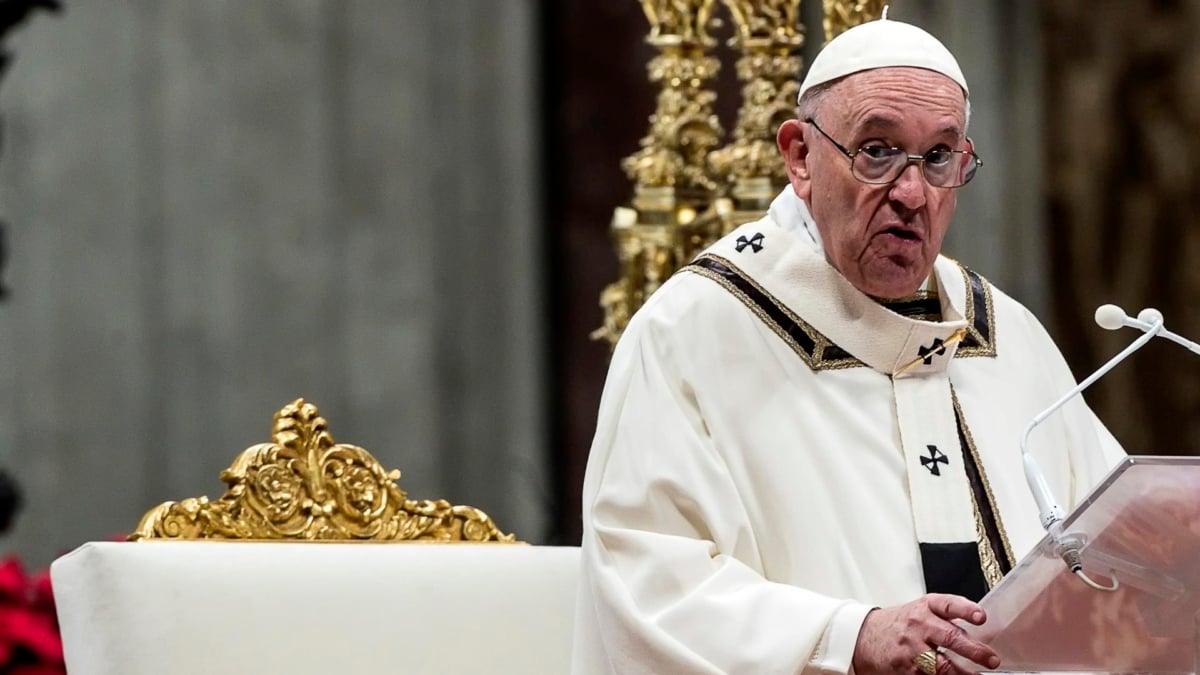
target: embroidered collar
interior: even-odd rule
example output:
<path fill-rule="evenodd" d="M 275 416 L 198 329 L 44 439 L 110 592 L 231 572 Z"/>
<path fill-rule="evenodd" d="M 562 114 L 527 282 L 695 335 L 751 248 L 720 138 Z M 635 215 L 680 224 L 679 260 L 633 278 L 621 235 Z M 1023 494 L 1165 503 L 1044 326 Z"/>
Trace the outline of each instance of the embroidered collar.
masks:
<path fill-rule="evenodd" d="M 709 248 L 685 269 L 713 279 L 733 293 L 816 370 L 866 366 L 898 378 L 944 371 L 954 356 L 995 356 L 995 332 L 990 286 L 978 275 L 945 256 L 939 256 L 933 271 L 942 321 L 929 321 L 923 316 L 906 316 L 881 305 L 859 291 L 827 263 L 815 240 L 806 240 L 793 218 L 790 229 L 776 223 L 771 216 L 742 226 Z M 791 199 L 776 198 L 771 213 L 803 203 L 792 194 Z M 757 241 L 758 247 L 738 246 L 739 241 Z"/>

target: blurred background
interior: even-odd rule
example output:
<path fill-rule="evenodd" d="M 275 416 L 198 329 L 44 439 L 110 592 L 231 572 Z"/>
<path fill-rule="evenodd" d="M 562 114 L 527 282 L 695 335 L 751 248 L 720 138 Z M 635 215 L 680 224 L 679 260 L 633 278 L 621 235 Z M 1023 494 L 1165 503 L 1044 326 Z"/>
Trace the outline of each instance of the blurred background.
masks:
<path fill-rule="evenodd" d="M 336 440 L 368 448 L 387 468 L 402 469 L 401 486 L 414 498 L 442 498 L 483 508 L 506 530 L 534 543 L 577 544 L 582 477 L 609 351 L 588 335 L 603 322 L 598 294 L 618 273 L 608 229 L 614 207 L 628 203 L 633 185 L 619 166 L 645 132 L 657 88 L 646 80 L 646 18 L 636 0 L 125 0 L 66 0 L 60 13 L 38 12 L 4 41 L 13 58 L 0 84 L 0 217 L 6 224 L 0 328 L 0 464 L 20 486 L 24 506 L 3 546 L 39 566 L 85 541 L 124 535 L 159 501 L 224 492 L 218 475 L 244 447 L 270 440 L 272 413 L 299 396 L 319 406 Z M 1135 336 L 1102 332 L 1089 318 L 1099 303 L 1159 307 L 1173 330 L 1200 337 L 1200 47 L 1200 4 L 1178 0 L 895 0 L 890 16 L 925 26 L 956 53 L 973 90 L 972 136 L 987 165 L 962 196 L 944 252 L 973 267 L 1039 315 L 1081 377 Z M 1190 455 L 1200 448 L 1200 362 L 1161 340 L 1118 369 L 1087 398 L 1129 451 Z M 740 98 L 730 49 L 721 45 L 717 110 L 729 130 Z M 809 56 L 819 47 L 819 2 L 805 0 Z"/>

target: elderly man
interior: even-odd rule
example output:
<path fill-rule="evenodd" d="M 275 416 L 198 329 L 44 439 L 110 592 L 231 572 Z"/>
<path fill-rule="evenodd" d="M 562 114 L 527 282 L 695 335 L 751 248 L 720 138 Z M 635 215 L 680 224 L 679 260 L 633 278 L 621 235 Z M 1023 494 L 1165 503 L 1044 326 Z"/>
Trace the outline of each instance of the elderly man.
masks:
<path fill-rule="evenodd" d="M 1072 376 L 1044 329 L 1028 311 L 972 271 L 938 253 L 956 206 L 956 189 L 969 182 L 981 164 L 967 135 L 968 87 L 955 58 L 933 37 L 912 25 L 883 20 L 850 29 L 818 55 L 801 87 L 798 116 L 777 131 L 790 182 L 762 220 L 746 225 L 719 241 L 666 283 L 632 319 L 614 355 L 585 480 L 583 561 L 575 652 L 575 672 L 736 673 L 950 673 L 962 671 L 939 651 L 950 650 L 986 668 L 998 667 L 996 652 L 966 636 L 955 622 L 982 623 L 979 600 L 1043 534 L 1024 476 L 1017 436 L 1027 422 L 1073 385 Z M 1040 428 L 1030 444 L 1060 502 L 1076 504 L 1123 454 L 1083 402 L 1077 400 Z"/>

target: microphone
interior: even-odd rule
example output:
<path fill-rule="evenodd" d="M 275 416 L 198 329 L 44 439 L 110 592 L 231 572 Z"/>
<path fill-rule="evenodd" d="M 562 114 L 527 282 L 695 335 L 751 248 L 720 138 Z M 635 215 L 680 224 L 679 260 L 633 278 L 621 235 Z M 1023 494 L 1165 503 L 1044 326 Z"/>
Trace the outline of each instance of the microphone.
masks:
<path fill-rule="evenodd" d="M 1058 530 L 1055 526 L 1065 518 L 1065 514 L 1054 498 L 1035 457 L 1028 452 L 1027 445 L 1031 432 L 1047 418 L 1106 374 L 1122 361 L 1163 331 L 1163 317 L 1157 310 L 1148 308 L 1139 313 L 1139 319 L 1129 318 L 1123 309 L 1107 303 L 1096 310 L 1095 321 L 1104 329 L 1115 330 L 1123 326 L 1137 327 L 1145 333 L 1045 410 L 1034 417 L 1026 427 L 1022 436 L 1020 445 L 1027 482 L 1037 504 L 1041 525 L 1057 539 Z"/>
<path fill-rule="evenodd" d="M 1121 308 L 1112 304 L 1104 304 L 1097 308 L 1095 312 L 1095 321 L 1101 327 L 1107 330 L 1117 330 L 1125 325 L 1125 321 L 1129 318 Z"/>
<path fill-rule="evenodd" d="M 1020 446 L 1027 481 L 1038 507 L 1041 523 L 1055 542 L 1057 551 L 1071 571 L 1096 590 L 1115 591 L 1119 587 L 1114 575 L 1110 586 L 1101 586 L 1087 576 L 1082 567 L 1082 540 L 1074 535 L 1063 536 L 1061 523 L 1065 516 L 1062 507 L 1056 501 L 1034 456 L 1028 452 L 1027 444 L 1031 432 L 1047 418 L 1156 336 L 1165 337 L 1200 355 L 1200 345 L 1165 329 L 1163 315 L 1153 307 L 1141 310 L 1136 319 L 1129 317 L 1123 309 L 1111 304 L 1105 304 L 1096 309 L 1095 320 L 1099 326 L 1108 330 L 1116 330 L 1122 327 L 1134 327 L 1145 333 L 1137 339 L 1045 410 L 1034 417 L 1026 427 L 1022 436 Z"/>
<path fill-rule="evenodd" d="M 1161 312 L 1152 308 L 1143 309 L 1138 315 L 1137 319 L 1130 318 L 1121 308 L 1107 303 L 1097 308 L 1095 315 L 1096 323 L 1108 330 L 1115 330 L 1121 327 L 1134 327 L 1145 332 L 1152 330 L 1155 324 L 1161 325 L 1163 320 Z M 1192 352 L 1200 355 L 1200 345 L 1169 330 L 1164 327 L 1160 327 L 1158 335 L 1177 343 Z"/>

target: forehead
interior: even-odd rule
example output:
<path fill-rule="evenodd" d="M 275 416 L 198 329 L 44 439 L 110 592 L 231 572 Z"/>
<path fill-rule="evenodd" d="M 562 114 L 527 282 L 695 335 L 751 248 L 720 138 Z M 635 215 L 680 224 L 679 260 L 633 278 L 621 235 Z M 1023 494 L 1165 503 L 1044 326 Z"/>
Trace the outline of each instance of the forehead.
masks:
<path fill-rule="evenodd" d="M 835 86 L 830 97 L 832 111 L 845 131 L 857 130 L 867 126 L 890 126 L 909 129 L 920 133 L 936 133 L 952 131 L 962 134 L 965 123 L 965 99 L 963 91 L 953 80 L 939 73 L 921 68 L 895 67 L 870 70 L 848 76 Z"/>

